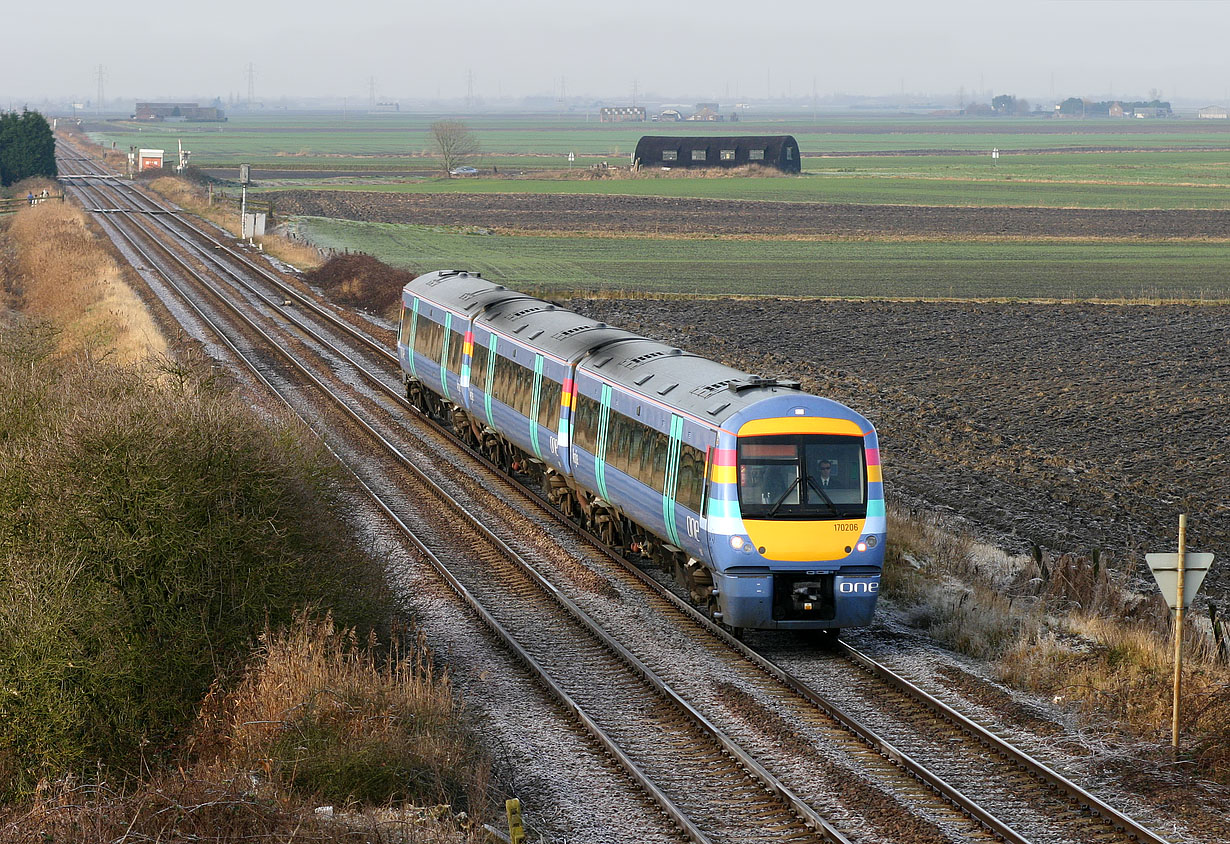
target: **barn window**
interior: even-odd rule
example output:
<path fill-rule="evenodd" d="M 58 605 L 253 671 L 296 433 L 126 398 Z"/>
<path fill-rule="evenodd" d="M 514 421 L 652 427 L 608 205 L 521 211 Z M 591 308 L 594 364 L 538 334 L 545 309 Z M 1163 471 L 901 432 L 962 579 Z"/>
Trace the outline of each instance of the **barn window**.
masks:
<path fill-rule="evenodd" d="M 691 155 L 691 161 L 706 161 L 706 150 L 702 149 L 697 150 L 692 150 Z"/>
<path fill-rule="evenodd" d="M 731 149 L 727 150 L 720 150 L 720 160 L 725 161 L 733 161 L 735 158 L 735 150 Z"/>
<path fill-rule="evenodd" d="M 663 150 L 662 155 L 662 161 L 676 161 L 678 158 L 678 150 Z"/>
<path fill-rule="evenodd" d="M 751 149 L 749 152 L 749 160 L 758 161 L 764 160 L 765 156 L 765 149 Z"/>
<path fill-rule="evenodd" d="M 790 161 L 794 159 L 794 149 L 791 147 L 785 147 L 785 160 Z"/>

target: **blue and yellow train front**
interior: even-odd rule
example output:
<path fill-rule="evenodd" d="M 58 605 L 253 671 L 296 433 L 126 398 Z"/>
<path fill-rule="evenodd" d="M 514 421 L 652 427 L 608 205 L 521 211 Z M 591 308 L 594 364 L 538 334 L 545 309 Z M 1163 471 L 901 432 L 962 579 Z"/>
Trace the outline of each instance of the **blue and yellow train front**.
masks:
<path fill-rule="evenodd" d="M 871 623 L 883 568 L 886 522 L 878 442 L 870 422 L 842 405 L 822 398 L 797 395 L 768 398 L 725 421 L 711 465 L 705 523 L 714 583 L 714 600 L 722 622 L 734 628 L 819 629 L 865 626 Z"/>

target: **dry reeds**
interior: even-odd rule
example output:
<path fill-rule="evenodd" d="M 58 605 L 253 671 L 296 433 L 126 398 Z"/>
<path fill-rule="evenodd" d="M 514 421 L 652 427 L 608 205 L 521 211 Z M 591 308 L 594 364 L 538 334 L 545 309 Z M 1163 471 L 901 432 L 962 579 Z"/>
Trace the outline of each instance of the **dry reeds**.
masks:
<path fill-rule="evenodd" d="M 126 363 L 165 353 L 167 346 L 144 305 L 127 284 L 122 270 L 100 239 L 90 230 L 83 212 L 67 202 L 46 202 L 21 210 L 10 224 L 9 235 L 16 255 L 4 271 L 4 286 L 17 307 L 54 323 L 60 332 L 60 351 L 84 351 L 95 356 L 111 355 L 117 362 Z"/>
<path fill-rule="evenodd" d="M 489 768 L 465 730 L 447 676 L 435 671 L 423 640 L 402 642 L 403 631 L 394 631 L 391 648 L 379 649 L 373 637 L 360 642 L 353 629 L 336 630 L 330 615 L 315 619 L 302 612 L 287 631 L 264 633 L 256 661 L 234 692 L 223 693 L 216 686 L 205 701 L 191 747 L 202 762 L 233 769 L 257 771 L 263 780 L 281 784 L 325 802 L 383 804 L 408 801 L 420 805 L 446 805 L 462 811 L 484 804 Z"/>
<path fill-rule="evenodd" d="M 999 555 L 923 512 L 889 512 L 889 540 L 882 586 L 886 597 L 901 606 L 907 620 L 949 647 L 974 656 L 993 660 L 1003 681 L 1118 721 L 1126 732 L 1161 743 L 1169 739 L 1173 663 L 1172 622 L 1159 595 L 1142 596 L 1131 588 L 1135 562 L 1096 551 L 1051 555 L 1036 546 L 1030 555 L 1014 558 Z M 1187 738 L 1185 755 L 1199 776 L 1230 786 L 1230 671 L 1225 660 L 1224 630 L 1216 616 L 1206 625 L 1192 612 L 1184 626 L 1185 679 L 1182 729 Z"/>

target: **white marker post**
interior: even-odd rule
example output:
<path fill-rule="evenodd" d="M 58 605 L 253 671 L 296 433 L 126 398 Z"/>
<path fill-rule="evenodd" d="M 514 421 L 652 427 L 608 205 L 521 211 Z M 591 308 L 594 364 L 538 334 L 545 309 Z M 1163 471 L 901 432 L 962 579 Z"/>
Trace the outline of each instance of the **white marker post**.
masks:
<path fill-rule="evenodd" d="M 1175 613 L 1175 662 L 1173 692 L 1172 733 L 1172 745 L 1177 753 L 1179 743 L 1179 721 L 1181 686 L 1182 646 L 1182 629 L 1184 612 L 1199 590 L 1214 558 L 1212 553 L 1185 553 L 1186 514 L 1180 514 L 1179 521 L 1178 554 L 1162 553 L 1146 554 L 1146 560 L 1168 605 Z"/>

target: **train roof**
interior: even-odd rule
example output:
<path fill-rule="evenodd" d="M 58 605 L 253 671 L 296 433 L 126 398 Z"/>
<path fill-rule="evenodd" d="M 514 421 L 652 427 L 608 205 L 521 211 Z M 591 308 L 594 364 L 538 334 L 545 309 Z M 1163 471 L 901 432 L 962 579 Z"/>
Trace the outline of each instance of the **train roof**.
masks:
<path fill-rule="evenodd" d="M 573 363 L 592 351 L 616 343 L 639 339 L 638 335 L 624 329 L 614 327 L 538 299 L 501 301 L 487 309 L 476 321 L 501 333 L 515 337 L 517 341 L 541 352 Z"/>
<path fill-rule="evenodd" d="M 464 315 L 539 352 L 574 363 L 579 360 L 581 368 L 650 401 L 659 401 L 716 425 L 763 399 L 790 394 L 805 396 L 797 382 L 757 376 L 589 318 L 546 301 L 507 288 L 465 271 L 438 271 L 420 276 L 406 285 L 402 294 L 413 294 Z M 836 414 L 861 419 L 855 412 L 835 401 L 814 397 L 831 404 Z"/>
<path fill-rule="evenodd" d="M 580 367 L 617 384 L 631 392 L 662 402 L 716 425 L 749 406 L 771 396 L 783 394 L 801 394 L 798 382 L 759 377 L 659 342 L 639 337 L 637 339 L 612 345 L 597 352 Z"/>

